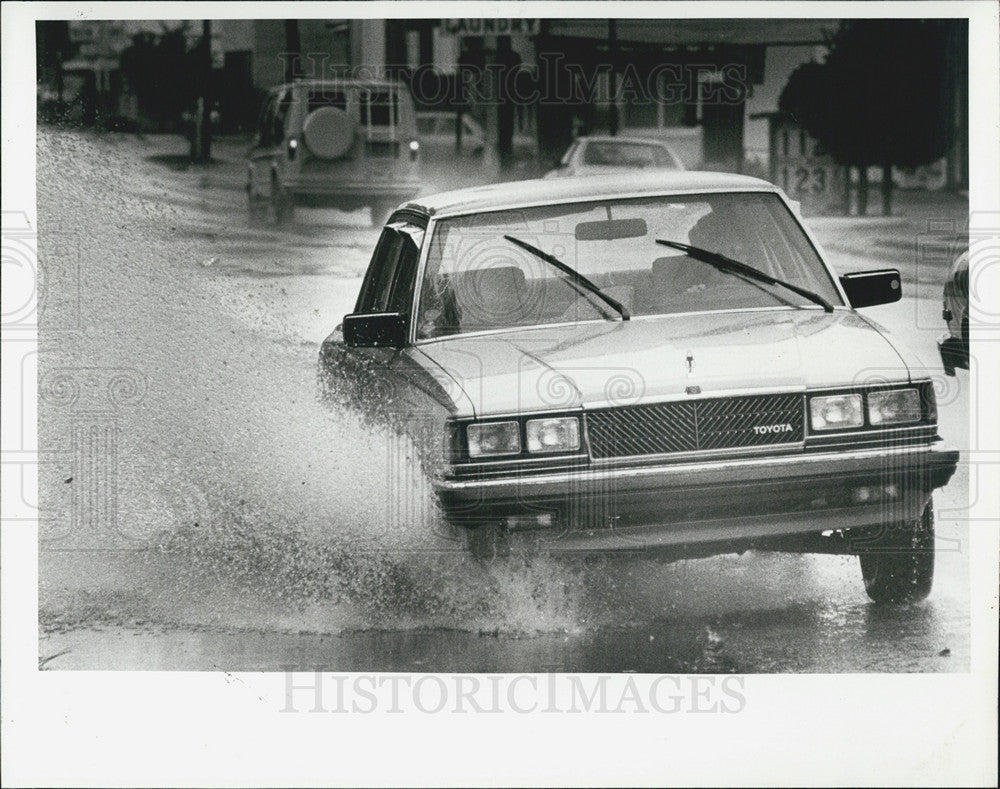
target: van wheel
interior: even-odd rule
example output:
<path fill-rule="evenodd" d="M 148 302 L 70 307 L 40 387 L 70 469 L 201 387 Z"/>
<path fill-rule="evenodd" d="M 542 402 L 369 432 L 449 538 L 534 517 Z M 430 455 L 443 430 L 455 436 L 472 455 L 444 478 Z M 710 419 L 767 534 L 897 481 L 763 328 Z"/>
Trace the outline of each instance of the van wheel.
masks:
<path fill-rule="evenodd" d="M 279 225 L 283 225 L 291 222 L 294 216 L 294 203 L 291 196 L 279 183 L 276 177 L 272 177 L 271 190 L 271 206 L 274 214 L 275 222 Z"/>
<path fill-rule="evenodd" d="M 934 570 L 934 526 L 933 503 L 932 499 L 926 506 L 920 518 L 912 522 L 890 528 L 873 543 L 859 550 L 859 558 L 866 591 L 870 598 L 877 603 L 899 603 L 919 601 L 927 597 L 931 590 Z"/>
<path fill-rule="evenodd" d="M 247 202 L 248 216 L 252 225 L 256 225 L 261 221 L 266 219 L 267 211 L 267 202 L 254 193 L 251 186 L 247 184 Z"/>

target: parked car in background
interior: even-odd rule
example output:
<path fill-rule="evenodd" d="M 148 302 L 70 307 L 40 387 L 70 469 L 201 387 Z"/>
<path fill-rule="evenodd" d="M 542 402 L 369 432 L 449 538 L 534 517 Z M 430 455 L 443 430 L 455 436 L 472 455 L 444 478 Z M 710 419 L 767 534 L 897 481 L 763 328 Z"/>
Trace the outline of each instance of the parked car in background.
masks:
<path fill-rule="evenodd" d="M 456 111 L 422 111 L 417 114 L 417 127 L 424 145 L 455 148 L 456 140 Z M 485 148 L 485 133 L 481 124 L 469 114 L 462 113 L 462 127 L 461 150 L 480 154 Z"/>
<path fill-rule="evenodd" d="M 938 346 L 945 372 L 954 376 L 956 368 L 969 369 L 969 352 L 970 348 L 969 333 L 969 252 L 965 251 L 955 259 L 949 271 L 948 278 L 944 285 L 942 317 L 948 325 L 949 333 L 939 339 Z"/>
<path fill-rule="evenodd" d="M 412 97 L 407 86 L 395 81 L 311 80 L 282 85 L 270 91 L 261 114 L 256 140 L 249 154 L 247 191 L 252 209 L 269 203 L 278 222 L 290 220 L 296 203 L 328 205 L 347 210 L 370 206 L 374 224 L 380 224 L 396 204 L 417 194 L 422 185 L 419 177 L 420 143 Z"/>
<path fill-rule="evenodd" d="M 563 177 L 633 171 L 639 169 L 658 168 L 680 170 L 685 169 L 677 156 L 663 143 L 653 140 L 635 137 L 601 136 L 590 136 L 577 139 L 566 152 L 555 169 L 546 174 L 546 178 Z"/>
<path fill-rule="evenodd" d="M 328 396 L 388 422 L 410 437 L 421 458 L 447 525 L 481 559 L 519 551 L 708 555 L 750 549 L 857 554 L 867 593 L 876 601 L 907 601 L 927 596 L 934 574 L 932 493 L 952 477 L 959 455 L 938 436 L 934 388 L 918 359 L 902 342 L 855 310 L 900 299 L 902 280 L 895 269 L 836 276 L 778 187 L 746 176 L 657 170 L 618 179 L 599 177 L 511 182 L 419 198 L 397 208 L 381 234 L 354 308 L 322 343 L 318 368 Z"/>

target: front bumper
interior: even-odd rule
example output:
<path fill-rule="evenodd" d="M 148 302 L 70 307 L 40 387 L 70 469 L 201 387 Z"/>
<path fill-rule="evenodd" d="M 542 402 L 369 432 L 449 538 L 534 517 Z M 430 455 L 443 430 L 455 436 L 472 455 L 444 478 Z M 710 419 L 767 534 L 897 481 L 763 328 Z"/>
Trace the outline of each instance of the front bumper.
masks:
<path fill-rule="evenodd" d="M 788 455 L 637 466 L 607 466 L 555 473 L 536 473 L 503 478 L 447 479 L 433 483 L 444 513 L 451 522 L 472 528 L 487 523 L 500 523 L 513 530 L 529 528 L 546 551 L 615 551 L 756 540 L 899 523 L 919 517 L 934 489 L 946 485 L 957 467 L 958 452 L 938 440 L 928 444 L 834 452 L 802 452 Z"/>

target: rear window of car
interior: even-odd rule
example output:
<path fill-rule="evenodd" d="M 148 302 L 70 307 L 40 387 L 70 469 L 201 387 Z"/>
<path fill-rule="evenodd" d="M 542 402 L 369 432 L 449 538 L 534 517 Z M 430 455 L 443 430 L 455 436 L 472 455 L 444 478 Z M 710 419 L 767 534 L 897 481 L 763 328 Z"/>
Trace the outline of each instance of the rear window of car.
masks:
<path fill-rule="evenodd" d="M 583 156 L 583 163 L 589 165 L 608 166 L 645 167 L 657 167 L 668 166 L 672 163 L 666 151 L 660 146 L 637 143 L 589 142 L 585 148 Z"/>
<path fill-rule="evenodd" d="M 365 125 L 382 126 L 397 125 L 399 116 L 398 97 L 397 92 L 363 90 L 360 95 L 360 101 L 361 123 Z"/>

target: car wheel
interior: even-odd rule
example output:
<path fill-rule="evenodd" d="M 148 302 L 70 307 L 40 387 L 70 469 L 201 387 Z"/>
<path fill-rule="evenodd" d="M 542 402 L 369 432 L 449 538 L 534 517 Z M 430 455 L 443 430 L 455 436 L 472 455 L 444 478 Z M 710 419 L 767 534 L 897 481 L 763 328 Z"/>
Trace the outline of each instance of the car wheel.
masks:
<path fill-rule="evenodd" d="M 294 202 L 288 192 L 281 186 L 276 177 L 273 177 L 271 187 L 271 204 L 274 215 L 275 221 L 278 225 L 283 225 L 288 223 L 294 218 Z"/>
<path fill-rule="evenodd" d="M 487 523 L 472 528 L 468 528 L 466 537 L 468 549 L 473 558 L 482 561 L 486 561 L 509 556 L 511 551 L 509 535 L 500 524 Z"/>
<path fill-rule="evenodd" d="M 879 536 L 877 540 L 858 551 L 861 569 L 867 594 L 876 603 L 899 603 L 919 601 L 927 597 L 932 587 L 934 567 L 934 526 L 933 503 L 932 499 L 926 506 L 920 518 L 913 522 L 890 528 Z"/>
<path fill-rule="evenodd" d="M 250 222 L 254 225 L 266 218 L 267 208 L 267 202 L 254 193 L 251 185 L 249 183 L 246 188 L 247 190 L 247 203 L 248 215 Z"/>

